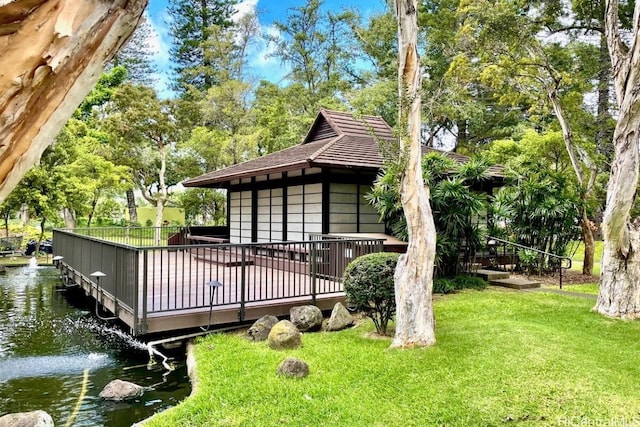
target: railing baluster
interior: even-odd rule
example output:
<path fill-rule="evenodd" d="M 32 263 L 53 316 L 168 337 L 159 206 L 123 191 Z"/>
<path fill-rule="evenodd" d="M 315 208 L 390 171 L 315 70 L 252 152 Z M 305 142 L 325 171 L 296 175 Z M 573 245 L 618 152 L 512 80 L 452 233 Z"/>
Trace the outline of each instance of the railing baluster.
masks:
<path fill-rule="evenodd" d="M 241 264 L 241 302 L 239 316 L 239 321 L 244 321 L 245 313 L 245 302 L 246 280 L 246 246 L 243 245 L 241 249 L 241 257 L 242 255 Z"/>

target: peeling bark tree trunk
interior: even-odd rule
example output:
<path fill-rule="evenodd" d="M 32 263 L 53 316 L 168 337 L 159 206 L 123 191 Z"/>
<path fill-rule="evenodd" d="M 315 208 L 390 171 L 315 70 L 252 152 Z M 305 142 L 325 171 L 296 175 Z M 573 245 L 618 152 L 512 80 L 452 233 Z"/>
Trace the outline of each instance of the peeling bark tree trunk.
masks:
<path fill-rule="evenodd" d="M 632 220 L 630 213 L 634 202 L 638 179 L 639 157 L 638 148 L 640 129 L 640 1 L 635 4 L 631 49 L 623 44 L 619 29 L 617 0 L 607 0 L 605 17 L 607 41 L 612 62 L 612 67 L 619 111 L 619 118 L 615 129 L 613 141 L 614 155 L 608 187 L 606 207 L 603 220 L 604 249 L 602 261 L 600 291 L 594 310 L 607 316 L 628 319 L 640 318 L 640 222 Z"/>
<path fill-rule="evenodd" d="M 63 211 L 63 216 L 65 224 L 65 227 L 69 229 L 75 229 L 76 225 L 76 221 L 75 212 L 68 208 L 64 208 Z"/>
<path fill-rule="evenodd" d="M 137 212 L 134 191 L 131 189 L 126 191 L 127 205 L 129 212 L 129 219 L 130 223 L 134 224 L 138 222 Z"/>
<path fill-rule="evenodd" d="M 429 346 L 435 343 L 435 323 L 432 300 L 433 275 L 435 254 L 436 233 L 429 201 L 429 189 L 424 186 L 421 163 L 420 133 L 421 115 L 421 73 L 417 48 L 417 0 L 396 0 L 396 8 L 398 24 L 399 50 L 398 64 L 399 70 L 400 126 L 406 126 L 400 139 L 400 148 L 402 155 L 406 160 L 405 168 L 400 181 L 400 195 L 408 227 L 409 241 L 406 254 L 400 257 L 395 274 L 396 324 L 396 333 L 391 347 Z"/>
<path fill-rule="evenodd" d="M 97 81 L 106 63 L 117 51 L 131 34 L 146 6 L 148 0 L 18 0 L 8 1 L 0 0 L 0 202 L 2 202 L 24 175 L 37 161 L 46 147 L 52 142 L 64 124 Z"/>

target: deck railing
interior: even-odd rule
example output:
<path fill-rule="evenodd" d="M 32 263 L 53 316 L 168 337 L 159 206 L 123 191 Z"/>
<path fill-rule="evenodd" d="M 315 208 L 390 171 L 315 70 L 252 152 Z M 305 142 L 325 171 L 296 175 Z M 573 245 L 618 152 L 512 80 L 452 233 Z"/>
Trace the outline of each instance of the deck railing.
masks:
<path fill-rule="evenodd" d="M 349 262 L 363 254 L 382 251 L 382 239 L 339 238 L 315 235 L 308 241 L 238 244 L 212 244 L 160 246 L 135 246 L 132 242 L 148 243 L 148 236 L 154 236 L 154 230 L 119 231 L 112 229 L 98 229 L 90 232 L 86 230 L 54 230 L 55 255 L 62 256 L 64 264 L 93 282 L 90 274 L 98 270 L 106 274 L 100 280 L 100 291 L 111 295 L 139 321 L 132 333 L 144 334 L 148 316 L 161 313 L 206 308 L 210 306 L 210 288 L 206 285 L 213 281 L 221 282 L 214 295 L 213 306 L 224 306 L 238 310 L 238 320 L 244 320 L 246 306 L 263 302 L 300 298 L 314 302 L 318 296 L 342 292 L 342 275 Z M 170 232 L 163 230 L 163 235 L 169 236 Z"/>

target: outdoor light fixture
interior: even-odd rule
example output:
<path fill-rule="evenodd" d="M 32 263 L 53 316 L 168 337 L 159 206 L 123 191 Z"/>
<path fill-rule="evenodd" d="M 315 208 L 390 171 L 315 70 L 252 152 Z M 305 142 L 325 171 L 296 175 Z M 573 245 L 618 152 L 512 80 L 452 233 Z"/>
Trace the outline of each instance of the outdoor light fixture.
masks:
<path fill-rule="evenodd" d="M 59 266 L 59 262 L 65 257 L 58 255 L 57 255 L 52 258 L 52 261 L 56 267 L 57 269 Z"/>
<path fill-rule="evenodd" d="M 92 277 L 96 279 L 96 295 L 95 299 L 96 299 L 95 313 L 98 318 L 104 321 L 115 320 L 119 318 L 117 316 L 109 317 L 102 317 L 99 313 L 99 305 L 98 296 L 101 291 L 100 282 L 100 278 L 104 277 L 107 275 L 100 271 L 95 271 L 88 276 Z M 117 299 L 115 303 L 117 306 Z"/>
<path fill-rule="evenodd" d="M 212 280 L 204 284 L 209 287 L 210 299 L 210 303 L 208 323 L 206 327 L 200 327 L 201 330 L 207 332 L 210 328 L 211 324 L 212 310 L 214 297 L 216 289 L 223 286 L 224 285 L 220 282 L 216 280 Z"/>

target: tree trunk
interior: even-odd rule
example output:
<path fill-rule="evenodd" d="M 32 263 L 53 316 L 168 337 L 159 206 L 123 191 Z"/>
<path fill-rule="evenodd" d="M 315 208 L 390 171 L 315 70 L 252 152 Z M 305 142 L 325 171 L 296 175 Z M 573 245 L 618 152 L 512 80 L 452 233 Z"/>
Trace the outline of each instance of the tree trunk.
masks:
<path fill-rule="evenodd" d="M 595 245 L 593 230 L 593 223 L 587 216 L 585 211 L 582 215 L 581 226 L 582 231 L 584 246 L 584 255 L 583 268 L 582 273 L 585 275 L 592 275 L 593 273 Z"/>
<path fill-rule="evenodd" d="M 156 214 L 154 239 L 156 245 L 160 245 L 161 235 L 161 228 L 163 224 L 163 218 L 164 206 L 168 197 L 168 192 L 165 179 L 166 171 L 166 151 L 163 142 L 159 142 L 158 147 L 161 163 L 159 173 L 158 193 L 156 197 Z"/>
<path fill-rule="evenodd" d="M 435 322 L 432 300 L 433 276 L 435 253 L 436 233 L 429 201 L 429 189 L 424 184 L 422 175 L 420 138 L 421 112 L 421 72 L 417 47 L 417 13 L 418 7 L 417 0 L 396 0 L 399 46 L 399 73 L 400 125 L 406 126 L 400 139 L 400 147 L 402 158 L 406 157 L 406 164 L 400 182 L 400 195 L 408 227 L 409 241 L 406 253 L 400 257 L 395 274 L 396 330 L 392 347 L 428 346 L 435 343 Z"/>
<path fill-rule="evenodd" d="M 138 222 L 136 202 L 135 199 L 135 195 L 133 189 L 131 189 L 126 191 L 127 205 L 129 213 L 129 220 L 131 224 L 134 224 Z"/>
<path fill-rule="evenodd" d="M 91 227 L 93 216 L 94 218 L 95 211 L 97 204 L 98 199 L 95 196 L 91 204 L 91 208 L 88 215 L 87 228 L 89 228 Z"/>
<path fill-rule="evenodd" d="M 596 152 L 604 156 L 609 160 L 612 156 L 612 135 L 608 124 L 611 119 L 610 108 L 611 63 L 609 57 L 606 36 L 603 34 L 600 39 L 600 66 L 598 74 L 598 96 L 596 126 L 597 127 L 596 138 Z"/>
<path fill-rule="evenodd" d="M 638 169 L 640 165 L 638 157 L 638 125 L 623 119 L 622 114 L 614 135 L 615 160 L 612 166 L 608 189 L 607 200 L 603 221 L 604 248 L 602 261 L 600 291 L 594 310 L 604 315 L 626 319 L 637 319 L 640 315 L 640 223 L 631 221 L 630 213 L 638 180 Z"/>
<path fill-rule="evenodd" d="M 75 229 L 76 225 L 76 219 L 75 214 L 72 210 L 68 208 L 64 208 L 63 211 L 63 215 L 65 223 L 65 227 L 68 229 Z"/>
<path fill-rule="evenodd" d="M 133 31 L 147 4 L 146 0 L 16 0 L 12 1 L 0 1 L 0 142 L 0 204 L 29 169 L 37 162 L 45 148 L 52 142 L 62 127 L 97 81 L 105 65 Z"/>
<path fill-rule="evenodd" d="M 613 138 L 614 154 L 608 188 L 607 202 L 602 225 L 604 241 L 600 290 L 594 310 L 607 316 L 628 319 L 640 318 L 640 222 L 631 220 L 631 210 L 633 206 L 638 182 L 639 155 L 638 144 L 640 121 L 640 75 L 637 70 L 640 59 L 640 1 L 635 4 L 633 29 L 629 34 L 633 49 L 625 45 L 620 34 L 618 15 L 618 0 L 607 0 L 605 17 L 607 41 L 612 62 L 612 67 L 619 111 L 619 115 Z"/>
<path fill-rule="evenodd" d="M 30 217 L 29 208 L 24 202 L 21 206 L 20 213 L 20 217 L 21 221 L 24 225 L 28 225 L 30 221 Z"/>

